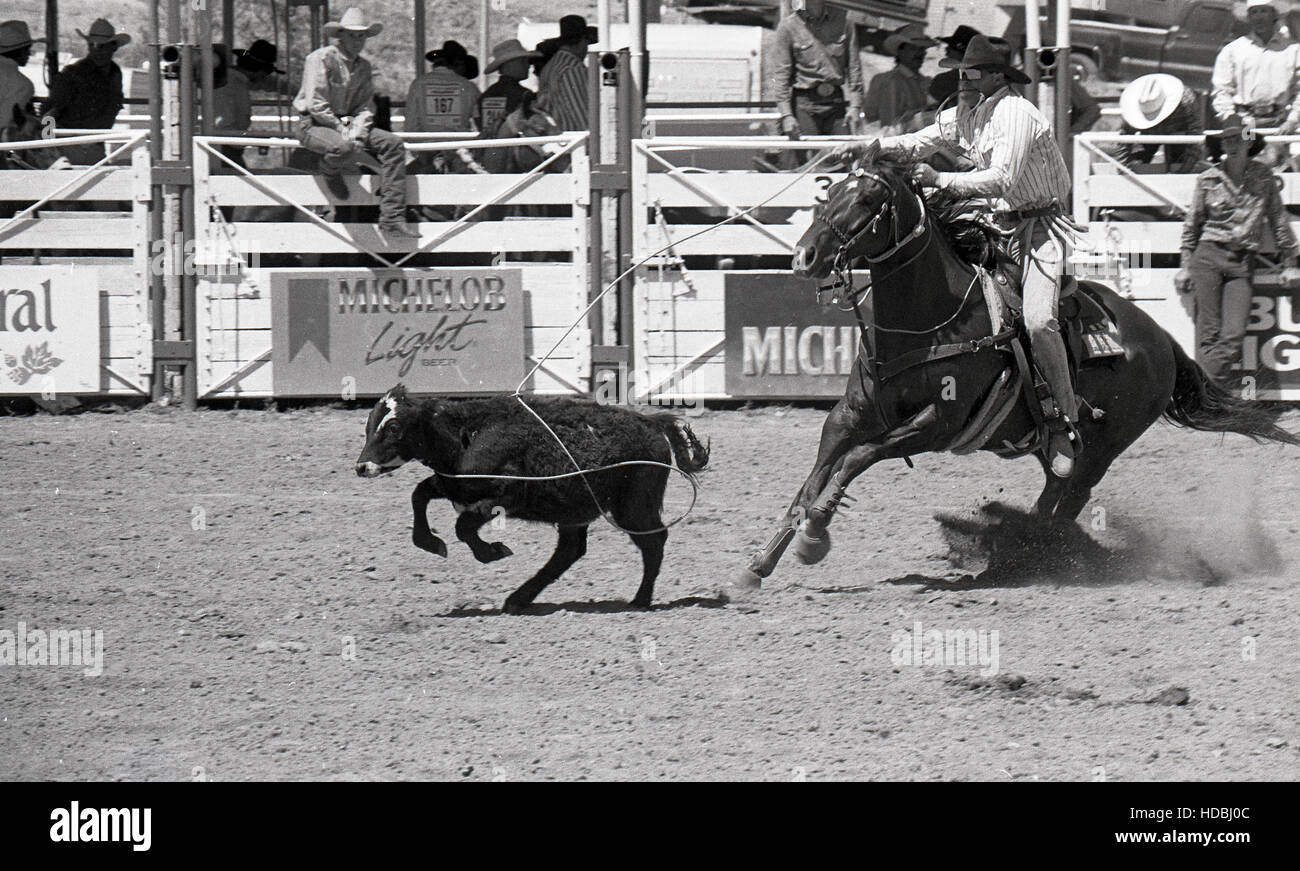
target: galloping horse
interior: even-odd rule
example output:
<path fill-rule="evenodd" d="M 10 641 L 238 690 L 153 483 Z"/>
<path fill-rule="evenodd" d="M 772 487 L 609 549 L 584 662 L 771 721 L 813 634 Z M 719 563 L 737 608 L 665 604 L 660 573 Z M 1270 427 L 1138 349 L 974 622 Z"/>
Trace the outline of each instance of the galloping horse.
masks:
<path fill-rule="evenodd" d="M 954 220 L 962 204 L 943 203 L 943 194 L 926 195 L 910 182 L 910 165 L 883 161 L 873 152 L 855 164 L 847 178 L 831 187 L 794 252 L 793 269 L 798 277 L 824 279 L 832 273 L 849 276 L 848 295 L 858 304 L 851 282 L 851 265 L 864 260 L 870 266 L 873 312 L 869 329 L 859 307 L 861 333 L 857 357 L 845 393 L 824 422 L 815 465 L 783 519 L 783 527 L 739 575 L 736 587 L 756 587 L 770 574 L 793 538 L 797 555 L 807 564 L 821 560 L 831 548 L 828 526 L 851 481 L 879 460 L 971 447 L 970 428 L 978 417 L 988 422 L 976 445 L 1005 457 L 1022 456 L 1038 448 L 1033 436 L 1039 424 L 1027 396 L 1011 397 L 1007 385 L 1012 358 L 1009 331 L 995 337 L 992 317 L 981 290 L 984 267 L 995 268 L 995 230 L 987 229 L 984 257 L 961 256 L 955 245 L 960 230 L 979 233 L 977 225 Z M 1083 447 L 1069 479 L 1056 478 L 1040 452 L 1047 480 L 1036 506 L 1037 516 L 1048 525 L 1073 523 L 1114 460 L 1162 415 L 1174 424 L 1198 430 L 1241 433 L 1252 438 L 1300 445 L 1300 439 L 1273 424 L 1276 415 L 1265 407 L 1239 399 L 1212 382 L 1167 333 L 1134 304 L 1098 282 L 1079 282 L 1078 293 L 1087 293 L 1108 313 L 1118 332 L 1123 353 L 1078 369 L 1076 389 L 1082 400 L 1079 427 Z M 1002 389 L 1002 419 L 987 412 Z"/>

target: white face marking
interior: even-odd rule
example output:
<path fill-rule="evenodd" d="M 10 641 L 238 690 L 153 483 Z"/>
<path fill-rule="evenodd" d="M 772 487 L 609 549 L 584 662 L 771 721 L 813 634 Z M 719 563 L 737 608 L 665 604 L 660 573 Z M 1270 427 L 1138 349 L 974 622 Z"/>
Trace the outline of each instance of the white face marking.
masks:
<path fill-rule="evenodd" d="M 383 401 L 389 409 L 376 428 L 376 435 L 380 432 L 386 424 L 395 418 L 397 411 L 397 401 L 389 394 L 383 398 Z"/>
<path fill-rule="evenodd" d="M 855 190 L 859 184 L 859 180 L 856 178 L 851 178 L 847 183 L 847 190 Z"/>

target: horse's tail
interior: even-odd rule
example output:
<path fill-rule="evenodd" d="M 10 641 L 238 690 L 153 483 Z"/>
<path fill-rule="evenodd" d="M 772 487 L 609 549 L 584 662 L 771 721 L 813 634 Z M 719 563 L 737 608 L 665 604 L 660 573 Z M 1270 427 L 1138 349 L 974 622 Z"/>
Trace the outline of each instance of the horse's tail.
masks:
<path fill-rule="evenodd" d="M 1176 376 L 1173 394 L 1164 412 L 1165 419 L 1176 425 L 1203 431 L 1239 433 L 1259 442 L 1267 440 L 1300 446 L 1300 438 L 1276 425 L 1278 413 L 1263 404 L 1238 398 L 1214 382 L 1196 362 L 1189 358 L 1176 341 L 1170 338 L 1176 365 Z"/>
<path fill-rule="evenodd" d="M 654 419 L 669 442 L 677 467 L 689 476 L 693 477 L 707 466 L 711 444 L 702 444 L 695 435 L 688 424 L 669 414 L 657 415 Z"/>

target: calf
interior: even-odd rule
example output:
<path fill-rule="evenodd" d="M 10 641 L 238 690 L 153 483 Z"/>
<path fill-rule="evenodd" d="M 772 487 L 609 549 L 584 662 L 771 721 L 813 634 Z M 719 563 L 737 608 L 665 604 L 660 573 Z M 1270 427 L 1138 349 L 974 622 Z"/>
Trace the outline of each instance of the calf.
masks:
<path fill-rule="evenodd" d="M 425 510 L 432 499 L 447 498 L 459 513 L 454 531 L 481 563 L 512 555 L 504 543 L 483 541 L 478 530 L 497 514 L 556 525 L 559 539 L 554 554 L 539 571 L 506 599 L 504 611 L 520 614 L 538 594 L 585 554 L 588 526 L 603 515 L 630 535 L 644 559 L 642 579 L 632 605 L 649 608 L 667 536 L 660 514 L 671 463 L 692 478 L 706 467 L 709 452 L 686 424 L 669 414 L 640 414 L 629 409 L 566 398 L 528 398 L 528 405 L 545 421 L 546 427 L 514 396 L 455 401 L 412 399 L 400 383 L 377 402 L 366 423 L 366 443 L 356 463 L 357 475 L 376 478 L 415 459 L 435 471 L 412 491 L 415 546 L 446 558 L 448 548 L 429 526 Z M 576 476 L 575 461 L 581 470 L 599 470 Z"/>

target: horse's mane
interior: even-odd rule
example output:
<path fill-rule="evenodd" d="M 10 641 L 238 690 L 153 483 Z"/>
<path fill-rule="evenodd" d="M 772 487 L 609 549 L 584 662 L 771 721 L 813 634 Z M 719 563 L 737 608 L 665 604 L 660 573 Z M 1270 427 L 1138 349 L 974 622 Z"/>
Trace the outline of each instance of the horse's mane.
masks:
<path fill-rule="evenodd" d="M 925 191 L 916 187 L 911 180 L 911 172 L 917 161 L 896 157 L 877 157 L 870 167 L 888 173 L 894 181 L 923 199 L 933 222 L 940 229 L 954 251 L 964 262 L 989 268 L 993 267 L 1003 246 L 1003 237 L 1000 231 L 987 220 L 985 207 L 980 200 L 955 194 L 941 189 Z"/>

